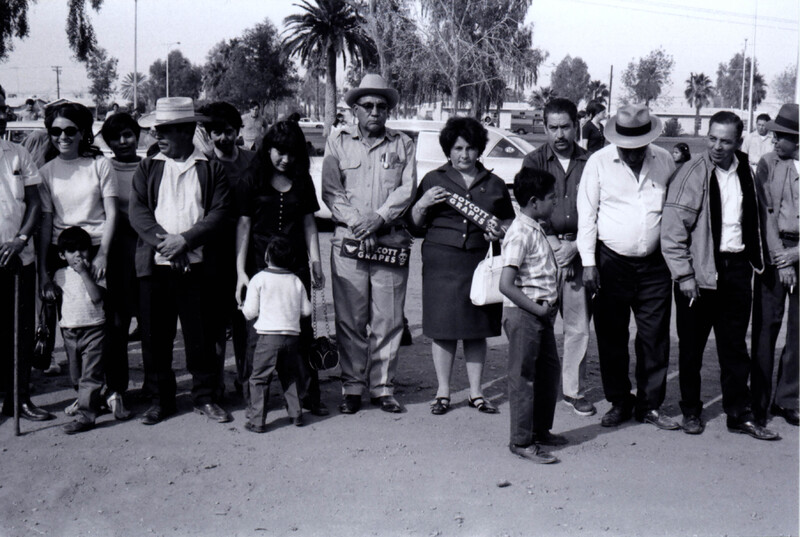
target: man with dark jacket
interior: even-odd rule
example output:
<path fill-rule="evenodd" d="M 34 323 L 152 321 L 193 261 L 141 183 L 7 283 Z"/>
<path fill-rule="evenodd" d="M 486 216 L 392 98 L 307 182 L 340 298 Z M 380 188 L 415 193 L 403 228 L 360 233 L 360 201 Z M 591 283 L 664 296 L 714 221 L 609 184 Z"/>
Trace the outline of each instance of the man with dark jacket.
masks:
<path fill-rule="evenodd" d="M 702 357 L 710 330 L 714 328 L 721 373 L 723 404 L 729 431 L 746 434 L 761 440 L 776 440 L 780 436 L 758 424 L 753 417 L 748 381 L 751 365 L 745 339 L 750 317 L 752 273 L 764 270 L 756 190 L 746 155 L 737 151 L 742 139 L 743 122 L 734 113 L 725 111 L 712 115 L 707 140 L 707 151 L 684 164 L 670 183 L 662 218 L 661 248 L 674 282 L 679 351 L 682 427 L 687 434 L 701 434 L 705 428 L 701 419 L 702 404 L 700 397 Z"/>
<path fill-rule="evenodd" d="M 191 98 L 175 97 L 158 99 L 156 107 L 154 128 L 160 153 L 143 160 L 133 179 L 129 213 L 132 226 L 139 233 L 135 262 L 140 283 L 143 361 L 145 372 L 144 390 L 152 396 L 153 404 L 144 414 L 142 422 L 147 425 L 158 423 L 176 411 L 176 381 L 172 366 L 172 355 L 177 319 L 180 318 L 184 338 L 187 368 L 192 376 L 192 395 L 195 411 L 221 423 L 231 421 L 231 416 L 214 402 L 220 398 L 220 380 L 215 351 L 215 339 L 222 317 L 222 298 L 218 282 L 224 272 L 225 264 L 233 264 L 233 259 L 226 257 L 219 245 L 219 233 L 231 224 L 229 185 L 222 165 L 210 160 L 192 145 L 196 123 L 208 119 L 195 114 Z"/>

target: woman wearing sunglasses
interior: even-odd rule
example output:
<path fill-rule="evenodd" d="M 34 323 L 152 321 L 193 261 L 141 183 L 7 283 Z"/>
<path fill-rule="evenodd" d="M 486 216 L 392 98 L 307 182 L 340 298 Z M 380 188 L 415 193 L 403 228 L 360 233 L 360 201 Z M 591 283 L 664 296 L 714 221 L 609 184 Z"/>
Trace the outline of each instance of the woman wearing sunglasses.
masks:
<path fill-rule="evenodd" d="M 93 144 L 93 115 L 85 106 L 75 103 L 65 103 L 52 109 L 44 120 L 52 144 L 58 149 L 58 157 L 45 164 L 40 170 L 41 177 L 40 194 L 42 201 L 42 216 L 39 247 L 39 265 L 40 287 L 43 298 L 51 300 L 56 298 L 51 275 L 58 269 L 67 264 L 59 257 L 55 246 L 62 231 L 71 226 L 78 226 L 88 232 L 92 240 L 93 261 L 91 269 L 95 280 L 105 277 L 107 253 L 114 233 L 117 210 L 117 184 L 112 165 Z"/>

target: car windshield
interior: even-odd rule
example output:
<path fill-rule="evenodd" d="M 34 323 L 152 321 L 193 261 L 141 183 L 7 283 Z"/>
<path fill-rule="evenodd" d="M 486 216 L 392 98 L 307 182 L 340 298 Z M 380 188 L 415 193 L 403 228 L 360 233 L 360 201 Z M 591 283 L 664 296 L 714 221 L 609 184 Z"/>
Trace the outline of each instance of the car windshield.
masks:
<path fill-rule="evenodd" d="M 536 148 L 526 140 L 518 136 L 508 136 L 509 140 L 512 140 L 526 155 Z"/>

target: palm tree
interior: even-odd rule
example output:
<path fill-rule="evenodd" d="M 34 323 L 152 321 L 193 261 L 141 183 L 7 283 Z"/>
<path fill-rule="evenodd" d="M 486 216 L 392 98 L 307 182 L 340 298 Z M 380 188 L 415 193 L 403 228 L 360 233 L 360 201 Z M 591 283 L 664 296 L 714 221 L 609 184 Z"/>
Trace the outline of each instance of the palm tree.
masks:
<path fill-rule="evenodd" d="M 529 102 L 533 107 L 537 109 L 541 109 L 552 99 L 558 96 L 556 92 L 552 90 L 550 86 L 545 87 L 541 87 L 537 90 L 533 90 Z"/>
<path fill-rule="evenodd" d="M 303 10 L 302 14 L 290 15 L 284 19 L 287 35 L 283 42 L 283 49 L 288 55 L 298 56 L 303 65 L 312 66 L 316 58 L 324 58 L 326 66 L 325 107 L 325 136 L 329 133 L 335 117 L 337 92 L 336 83 L 337 60 L 340 55 L 346 66 L 347 56 L 353 61 L 358 62 L 375 54 L 375 44 L 364 31 L 366 20 L 354 7 L 352 3 L 345 0 L 312 0 L 304 0 L 295 6 Z"/>
<path fill-rule="evenodd" d="M 596 100 L 604 100 L 609 96 L 609 92 L 606 84 L 599 80 L 593 80 L 587 85 L 586 97 L 589 102 Z"/>
<path fill-rule="evenodd" d="M 134 72 L 129 72 L 125 76 L 120 84 L 120 90 L 122 97 L 128 101 L 133 101 L 134 89 Z M 145 86 L 147 80 L 147 76 L 139 72 L 136 77 L 136 85 L 138 96 L 143 97 Z"/>
<path fill-rule="evenodd" d="M 701 123 L 700 114 L 700 109 L 704 106 L 711 104 L 711 100 L 715 93 L 715 89 L 712 84 L 711 79 L 702 73 L 696 74 L 692 72 L 686 82 L 685 97 L 688 103 L 696 109 L 694 131 L 694 135 L 697 136 L 699 132 Z"/>

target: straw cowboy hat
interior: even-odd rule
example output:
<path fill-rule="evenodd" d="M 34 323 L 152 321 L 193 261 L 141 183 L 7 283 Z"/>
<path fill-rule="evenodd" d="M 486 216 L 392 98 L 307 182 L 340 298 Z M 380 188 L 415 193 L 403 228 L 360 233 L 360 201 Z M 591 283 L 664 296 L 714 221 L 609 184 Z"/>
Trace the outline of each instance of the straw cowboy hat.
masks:
<path fill-rule="evenodd" d="M 380 75 L 374 74 L 366 74 L 362 79 L 358 88 L 354 88 L 350 90 L 345 94 L 344 99 L 348 106 L 352 108 L 358 99 L 365 95 L 378 95 L 385 98 L 390 109 L 395 107 L 399 99 L 399 93 L 388 85 L 386 81 Z"/>
<path fill-rule="evenodd" d="M 139 122 L 140 126 L 147 128 L 168 125 L 209 121 L 208 117 L 195 114 L 193 99 L 186 97 L 166 97 L 157 99 L 155 112 L 142 118 Z"/>
<path fill-rule="evenodd" d="M 784 104 L 780 109 L 778 114 L 774 121 L 770 121 L 766 124 L 766 128 L 770 131 L 786 133 L 798 135 L 798 121 L 799 111 L 798 104 Z"/>
<path fill-rule="evenodd" d="M 621 148 L 632 149 L 644 147 L 659 137 L 662 131 L 662 122 L 657 116 L 651 116 L 647 107 L 643 105 L 627 105 L 619 108 L 616 115 L 609 119 L 605 128 L 604 134 L 608 141 Z"/>

